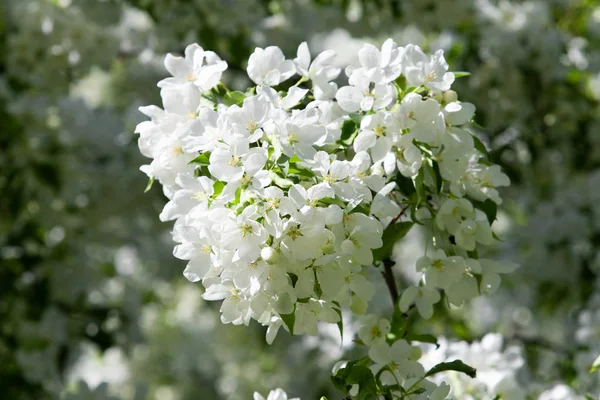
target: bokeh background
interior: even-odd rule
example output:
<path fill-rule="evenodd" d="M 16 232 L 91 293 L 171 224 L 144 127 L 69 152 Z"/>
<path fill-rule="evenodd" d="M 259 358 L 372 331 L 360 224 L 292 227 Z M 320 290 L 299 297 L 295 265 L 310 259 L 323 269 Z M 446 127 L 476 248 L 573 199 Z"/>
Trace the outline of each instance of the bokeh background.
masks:
<path fill-rule="evenodd" d="M 520 347 L 527 362 L 517 374 L 531 398 L 560 381 L 582 394 L 600 393 L 600 378 L 587 370 L 600 351 L 600 36 L 600 0 L 0 0 L 0 398 L 9 400 L 50 399 L 250 399 L 253 392 L 279 387 L 302 399 L 339 398 L 328 382 L 332 363 L 353 353 L 353 321 L 347 320 L 343 342 L 336 331 L 324 329 L 318 338 L 293 338 L 281 333 L 272 347 L 265 344 L 263 328 L 221 325 L 217 304 L 203 302 L 201 285 L 189 283 L 182 275 L 184 264 L 173 257 L 169 223 L 159 223 L 158 214 L 166 202 L 157 184 L 145 194 L 146 178 L 138 168 L 147 161 L 138 153 L 134 128 L 143 118 L 136 107 L 161 103 L 156 82 L 166 75 L 162 62 L 167 52 L 180 53 L 193 42 L 218 53 L 230 66 L 223 78 L 230 88 L 246 86 L 245 61 L 256 46 L 278 45 L 292 59 L 300 42 L 307 41 L 313 53 L 329 48 L 337 50 L 339 66 L 356 63 L 356 52 L 364 42 L 379 44 L 389 36 L 399 44 L 414 43 L 429 51 L 443 48 L 452 70 L 472 72 L 454 85 L 462 100 L 476 103 L 480 137 L 512 181 L 494 229 L 503 240 L 494 250 L 495 256 L 518 262 L 522 268 L 504 280 L 500 292 L 459 309 L 441 309 L 426 326 L 429 331 L 455 339 L 476 340 L 488 332 L 501 332 L 507 342 Z M 397 275 L 403 283 L 414 279 L 414 260 L 422 253 L 423 239 L 416 230 L 395 250 Z M 376 299 L 372 310 L 390 311 L 389 298 Z"/>

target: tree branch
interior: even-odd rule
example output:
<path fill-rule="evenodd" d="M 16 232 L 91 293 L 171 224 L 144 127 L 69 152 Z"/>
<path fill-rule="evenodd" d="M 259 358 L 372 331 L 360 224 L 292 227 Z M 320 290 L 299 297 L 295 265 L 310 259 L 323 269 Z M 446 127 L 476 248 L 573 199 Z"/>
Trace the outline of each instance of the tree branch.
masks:
<path fill-rule="evenodd" d="M 394 307 L 396 307 L 399 299 L 399 295 L 392 267 L 395 265 L 395 262 L 389 259 L 385 259 L 387 260 L 383 260 L 384 270 L 382 273 L 383 276 L 391 296 Z"/>

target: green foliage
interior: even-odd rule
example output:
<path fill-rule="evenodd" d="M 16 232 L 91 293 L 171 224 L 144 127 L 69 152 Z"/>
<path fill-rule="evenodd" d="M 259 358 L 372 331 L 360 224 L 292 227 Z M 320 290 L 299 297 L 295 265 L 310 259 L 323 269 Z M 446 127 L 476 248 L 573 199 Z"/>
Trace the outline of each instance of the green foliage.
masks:
<path fill-rule="evenodd" d="M 455 371 L 463 373 L 467 375 L 472 378 L 476 378 L 476 369 L 469 366 L 460 360 L 456 360 L 449 362 L 443 362 L 438 364 L 433 367 L 427 372 L 425 376 L 428 377 L 444 371 Z"/>
<path fill-rule="evenodd" d="M 413 222 L 410 222 L 398 222 L 390 224 L 384 231 L 382 236 L 383 246 L 373 250 L 373 256 L 375 261 L 381 261 L 390 259 L 393 251 L 394 245 L 408 233 L 414 224 Z"/>
<path fill-rule="evenodd" d="M 241 106 L 246 96 L 243 92 L 237 91 L 228 91 L 224 96 L 223 100 L 224 104 L 228 106 L 235 105 Z"/>
<path fill-rule="evenodd" d="M 332 375 L 331 379 L 335 387 L 339 390 L 347 394 L 348 394 L 354 384 L 358 384 L 359 386 L 358 399 L 363 399 L 365 400 L 374 398 L 378 394 L 377 383 L 375 377 L 372 372 L 368 367 L 370 361 L 368 357 L 357 360 L 348 362 L 344 367 L 339 369 L 335 375 Z"/>

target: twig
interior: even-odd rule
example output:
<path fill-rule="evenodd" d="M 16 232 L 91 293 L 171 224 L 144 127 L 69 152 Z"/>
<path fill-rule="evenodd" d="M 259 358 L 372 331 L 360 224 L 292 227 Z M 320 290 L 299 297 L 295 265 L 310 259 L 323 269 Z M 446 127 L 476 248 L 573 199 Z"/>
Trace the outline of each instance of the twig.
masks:
<path fill-rule="evenodd" d="M 383 260 L 384 270 L 382 273 L 383 276 L 391 296 L 393 303 L 394 307 L 396 307 L 399 299 L 399 295 L 392 267 L 395 265 L 395 262 L 389 259 L 385 259 L 387 260 Z"/>

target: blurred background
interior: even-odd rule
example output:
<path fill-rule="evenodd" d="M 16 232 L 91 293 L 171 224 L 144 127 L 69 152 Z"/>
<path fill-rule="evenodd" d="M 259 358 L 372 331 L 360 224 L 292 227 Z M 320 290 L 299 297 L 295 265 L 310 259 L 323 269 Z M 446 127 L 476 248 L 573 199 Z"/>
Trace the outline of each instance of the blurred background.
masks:
<path fill-rule="evenodd" d="M 138 168 L 147 161 L 139 154 L 133 129 L 143 118 L 136 107 L 161 103 L 156 82 L 167 75 L 162 63 L 166 52 L 181 53 L 187 44 L 195 42 L 218 53 L 230 66 L 223 79 L 230 88 L 245 88 L 245 61 L 256 46 L 278 45 L 292 59 L 300 42 L 307 41 L 313 54 L 328 48 L 337 50 L 339 66 L 354 65 L 357 51 L 365 41 L 378 45 L 389 36 L 399 44 L 415 43 L 429 51 L 444 48 L 451 70 L 472 72 L 453 85 L 461 100 L 475 103 L 481 139 L 512 180 L 495 228 L 502 241 L 493 251 L 497 257 L 519 262 L 521 269 L 504 279 L 499 293 L 458 309 L 440 309 L 424 329 L 453 339 L 476 340 L 491 331 L 503 333 L 506 342 L 520 346 L 527 361 L 518 377 L 533 395 L 554 382 L 563 382 L 581 393 L 600 393 L 600 378 L 586 371 L 600 351 L 600 71 L 600 0 L 1 0 L 0 5 L 0 391 L 2 399 L 167 399 L 251 399 L 252 393 L 282 386 L 292 395 L 313 400 L 324 394 L 338 400 L 328 378 L 334 362 L 361 349 L 353 349 L 354 322 L 346 321 L 343 343 L 337 331 L 324 328 L 317 338 L 280 336 L 271 347 L 264 342 L 264 330 L 255 324 L 245 327 L 220 324 L 218 306 L 201 300 L 202 286 L 188 282 L 182 275 L 184 263 L 172 257 L 171 224 L 159 222 L 158 215 L 166 201 L 158 184 L 144 194 L 147 181 Z M 405 284 L 415 278 L 414 261 L 422 253 L 423 239 L 416 230 L 395 250 L 397 275 Z M 376 298 L 371 311 L 390 312 L 389 298 Z"/>

